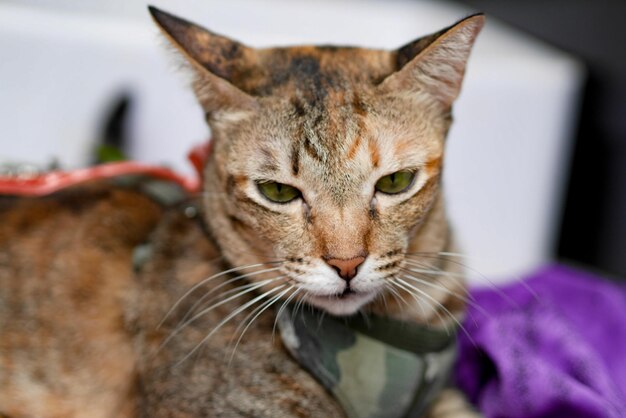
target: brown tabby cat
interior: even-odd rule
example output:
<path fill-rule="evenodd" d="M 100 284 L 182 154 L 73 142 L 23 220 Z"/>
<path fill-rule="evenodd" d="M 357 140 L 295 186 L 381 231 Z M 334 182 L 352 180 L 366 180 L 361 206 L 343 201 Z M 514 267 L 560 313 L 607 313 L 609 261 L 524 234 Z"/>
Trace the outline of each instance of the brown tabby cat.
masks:
<path fill-rule="evenodd" d="M 393 51 L 327 46 L 253 49 L 153 8 L 153 18 L 191 66 L 195 75 L 194 89 L 213 133 L 213 151 L 205 167 L 202 201 L 174 207 L 162 206 L 137 189 L 102 183 L 73 188 L 39 199 L 0 198 L 0 417 L 223 417 L 344 416 L 335 400 L 288 355 L 273 335 L 274 315 L 267 310 L 249 328 L 229 365 L 237 325 L 245 318 L 244 304 L 257 298 L 301 301 L 336 315 L 373 312 L 403 320 L 447 326 L 459 320 L 465 301 L 463 284 L 448 258 L 439 256 L 453 248 L 440 186 L 445 137 L 451 122 L 451 107 L 459 92 L 469 51 L 484 22 L 480 14 Z M 431 409 L 430 416 L 462 417 L 474 415 L 454 391 L 444 391 Z M 145 241 L 151 243 L 151 257 L 134 271 L 132 250 Z M 185 327 L 177 326 L 199 307 L 212 302 L 221 302 Z M 223 319 L 240 310 L 229 322 Z"/>

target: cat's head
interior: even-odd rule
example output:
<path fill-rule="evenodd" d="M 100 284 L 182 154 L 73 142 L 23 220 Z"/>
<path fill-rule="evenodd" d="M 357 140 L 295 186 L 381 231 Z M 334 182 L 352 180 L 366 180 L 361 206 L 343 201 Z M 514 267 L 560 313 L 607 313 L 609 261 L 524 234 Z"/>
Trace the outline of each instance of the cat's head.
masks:
<path fill-rule="evenodd" d="M 440 191 L 445 136 L 451 121 L 451 106 L 458 95 L 470 49 L 483 24 L 483 15 L 473 15 L 450 27 L 391 51 L 344 47 L 312 46 L 254 49 L 153 8 L 153 18 L 195 71 L 194 89 L 212 130 L 213 152 L 205 170 L 204 193 L 207 220 L 225 257 L 232 266 L 258 265 L 268 272 L 247 276 L 250 281 L 277 279 L 263 286 L 286 298 L 295 291 L 308 302 L 333 314 L 351 314 L 388 291 L 388 282 L 399 274 L 408 252 L 437 252 L 447 248 L 448 232 Z"/>

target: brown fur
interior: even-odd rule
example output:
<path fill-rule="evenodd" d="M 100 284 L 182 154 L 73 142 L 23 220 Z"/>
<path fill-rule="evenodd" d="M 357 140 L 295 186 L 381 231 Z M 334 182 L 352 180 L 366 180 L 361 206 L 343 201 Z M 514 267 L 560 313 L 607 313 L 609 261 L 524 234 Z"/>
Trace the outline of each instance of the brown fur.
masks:
<path fill-rule="evenodd" d="M 161 211 L 156 205 L 140 195 L 125 191 L 95 188 L 69 191 L 58 196 L 36 200 L 0 199 L 0 290 L 0 413 L 10 417 L 57 417 L 88 416 L 97 417 L 128 416 L 134 401 L 133 379 L 136 357 L 124 325 L 123 309 L 134 287 L 131 257 L 131 249 L 143 240 L 159 218 Z"/>
<path fill-rule="evenodd" d="M 179 331 L 177 324 L 207 290 L 224 283 L 228 276 L 215 278 L 201 292 L 184 293 L 199 281 L 232 267 L 258 266 L 245 271 L 278 268 L 223 287 L 227 291 L 247 283 L 273 279 L 258 291 L 264 292 L 283 286 L 304 291 L 296 297 L 335 314 L 350 314 L 359 309 L 406 320 L 447 326 L 462 314 L 464 289 L 456 264 L 438 254 L 453 247 L 440 185 L 445 137 L 450 124 L 451 105 L 458 94 L 471 45 L 482 25 L 482 16 L 470 17 L 454 26 L 393 51 L 327 46 L 254 49 L 152 8 L 153 17 L 195 72 L 194 88 L 213 132 L 213 152 L 205 168 L 201 218 L 207 229 L 178 209 L 165 210 L 137 192 L 105 186 L 70 190 L 42 200 L 3 199 L 0 211 L 0 329 L 0 413 L 12 417 L 131 416 L 162 417 L 229 416 L 343 416 L 335 401 L 272 340 L 273 315 L 266 312 L 249 329 L 229 366 L 230 341 L 246 312 L 239 314 L 205 341 L 205 336 L 225 317 L 254 296 L 249 295 L 210 311 Z M 416 180 L 408 191 L 394 196 L 374 192 L 374 183 L 383 176 L 405 168 L 417 171 Z M 324 260 L 352 260 L 358 256 L 366 259 L 352 282 L 361 300 L 339 297 L 346 284 Z M 287 204 L 272 203 L 258 192 L 258 181 L 274 181 L 291 185 L 302 191 L 302 198 Z M 144 241 L 152 242 L 154 255 L 138 273 L 132 272 L 131 249 Z M 413 284 L 422 294 L 397 284 L 397 278 L 407 278 L 409 268 L 421 266 L 431 273 L 418 275 L 427 284 Z"/>

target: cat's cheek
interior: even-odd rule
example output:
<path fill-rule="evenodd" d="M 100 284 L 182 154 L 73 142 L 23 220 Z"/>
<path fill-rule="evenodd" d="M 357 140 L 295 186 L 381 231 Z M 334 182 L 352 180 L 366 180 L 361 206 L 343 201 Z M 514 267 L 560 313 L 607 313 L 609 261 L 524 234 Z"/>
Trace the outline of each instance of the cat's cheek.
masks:
<path fill-rule="evenodd" d="M 255 230 L 257 240 L 263 240 L 272 246 L 274 256 L 279 258 L 288 257 L 299 257 L 311 255 L 314 251 L 313 239 L 310 235 L 308 226 L 303 220 L 301 216 L 295 216 L 283 216 L 279 219 L 265 219 L 264 221 L 257 223 Z"/>
<path fill-rule="evenodd" d="M 437 201 L 438 191 L 438 183 L 428 181 L 425 186 L 414 195 L 408 199 L 394 206 L 385 207 L 381 212 L 381 229 L 384 229 L 390 236 L 403 237 L 409 240 L 412 238 L 428 216 Z"/>

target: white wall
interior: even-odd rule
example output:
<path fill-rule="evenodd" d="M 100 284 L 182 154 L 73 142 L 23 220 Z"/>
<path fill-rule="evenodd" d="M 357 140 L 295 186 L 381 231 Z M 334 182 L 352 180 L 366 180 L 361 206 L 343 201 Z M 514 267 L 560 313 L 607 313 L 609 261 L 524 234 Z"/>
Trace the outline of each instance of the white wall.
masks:
<path fill-rule="evenodd" d="M 209 136 L 200 112 L 153 25 L 142 0 L 95 1 L 75 0 L 5 0 L 0 6 L 0 161 L 15 160 L 47 163 L 53 156 L 69 167 L 84 165 L 100 125 L 103 110 L 120 91 L 130 91 L 136 99 L 132 117 L 132 156 L 143 161 L 169 164 L 191 173 L 184 156 L 189 147 Z M 510 279 L 548 261 L 571 147 L 571 132 L 575 119 L 583 71 L 581 65 L 570 57 L 489 19 L 487 26 L 479 38 L 466 77 L 463 92 L 455 108 L 455 123 L 449 138 L 445 180 L 451 215 L 471 267 L 495 281 Z M 158 1 L 153 4 L 254 46 L 302 43 L 334 43 L 393 48 L 452 23 L 470 12 L 456 5 L 439 1 L 404 1 L 344 0 L 340 1 L 232 0 L 224 3 L 210 0 Z M 481 276 L 472 274 L 477 283 L 483 283 Z"/>

